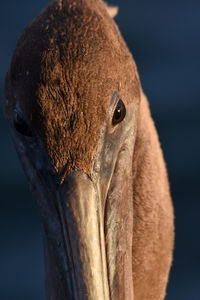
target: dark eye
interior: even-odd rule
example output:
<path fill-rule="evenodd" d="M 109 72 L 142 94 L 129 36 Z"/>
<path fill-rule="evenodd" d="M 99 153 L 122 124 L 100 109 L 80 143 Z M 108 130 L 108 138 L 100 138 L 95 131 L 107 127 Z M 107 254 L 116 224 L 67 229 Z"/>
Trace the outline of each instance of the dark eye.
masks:
<path fill-rule="evenodd" d="M 125 117 L 126 113 L 126 109 L 124 104 L 122 100 L 120 99 L 117 104 L 116 109 L 115 109 L 112 121 L 112 125 L 114 126 L 121 122 Z"/>
<path fill-rule="evenodd" d="M 17 132 L 23 135 L 28 137 L 32 137 L 33 135 L 33 134 L 29 126 L 19 115 L 20 114 L 14 113 L 14 118 L 13 123 L 15 128 Z"/>

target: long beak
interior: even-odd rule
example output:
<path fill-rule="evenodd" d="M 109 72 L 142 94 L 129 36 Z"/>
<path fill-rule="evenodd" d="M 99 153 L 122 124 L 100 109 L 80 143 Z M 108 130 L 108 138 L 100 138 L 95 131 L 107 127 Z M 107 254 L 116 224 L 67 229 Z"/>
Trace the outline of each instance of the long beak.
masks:
<path fill-rule="evenodd" d="M 47 281 L 47 292 L 52 299 L 60 300 L 61 299 L 78 300 L 82 299 L 99 300 L 110 300 L 107 273 L 107 267 L 105 250 L 104 227 L 104 223 L 102 213 L 101 200 L 96 186 L 88 176 L 81 172 L 72 172 L 65 180 L 57 192 L 56 200 L 57 204 L 57 215 L 62 225 L 63 247 L 51 249 L 49 245 L 49 227 L 47 230 L 48 234 L 45 239 L 46 245 Z M 52 278 L 51 274 L 55 273 L 51 269 L 57 263 L 57 272 L 58 276 Z M 56 257 L 60 257 L 60 262 L 59 264 Z M 65 283 L 61 284 L 62 279 Z M 61 251 L 57 254 L 53 253 Z M 51 261 L 56 259 L 56 261 Z"/>
<path fill-rule="evenodd" d="M 133 218 L 132 166 L 134 143 L 136 135 L 137 104 L 132 103 L 127 110 L 126 118 L 114 131 L 110 129 L 110 121 L 115 107 L 119 100 L 119 96 L 116 91 L 111 100 L 110 108 L 108 110 L 105 123 L 98 142 L 91 178 L 87 175 L 80 171 L 74 171 L 67 176 L 61 185 L 59 179 L 45 150 L 39 142 L 33 144 L 22 138 L 13 130 L 13 136 L 17 151 L 21 160 L 30 183 L 38 205 L 43 225 L 46 275 L 47 300 L 90 300 L 133 299 L 132 256 Z"/>

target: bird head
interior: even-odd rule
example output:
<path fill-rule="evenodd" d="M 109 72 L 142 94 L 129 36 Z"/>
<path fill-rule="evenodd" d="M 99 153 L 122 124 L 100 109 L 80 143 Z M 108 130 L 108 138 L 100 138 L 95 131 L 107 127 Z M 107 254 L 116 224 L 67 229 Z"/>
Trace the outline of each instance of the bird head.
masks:
<path fill-rule="evenodd" d="M 133 233 L 133 157 L 137 128 L 138 109 L 141 96 L 141 87 L 135 63 L 121 36 L 117 27 L 109 13 L 109 8 L 101 0 L 63 0 L 51 2 L 43 12 L 26 27 L 18 41 L 7 75 L 4 107 L 10 126 L 15 146 L 36 199 L 42 219 L 44 234 L 47 296 L 51 299 L 133 299 L 132 241 Z"/>

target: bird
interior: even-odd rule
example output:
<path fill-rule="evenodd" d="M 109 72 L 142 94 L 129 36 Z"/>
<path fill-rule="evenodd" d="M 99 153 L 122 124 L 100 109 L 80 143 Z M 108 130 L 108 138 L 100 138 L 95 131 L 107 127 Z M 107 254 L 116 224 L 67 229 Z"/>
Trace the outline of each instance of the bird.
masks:
<path fill-rule="evenodd" d="M 157 132 L 151 116 L 148 100 L 143 91 L 135 62 L 114 20 L 118 8 L 110 6 L 101 0 L 54 0 L 24 29 L 16 45 L 6 77 L 5 84 L 4 111 L 9 123 L 13 141 L 36 201 L 42 222 L 45 259 L 45 279 L 47 300 L 163 300 L 166 295 L 166 289 L 173 256 L 174 240 L 174 214 L 167 172 Z"/>

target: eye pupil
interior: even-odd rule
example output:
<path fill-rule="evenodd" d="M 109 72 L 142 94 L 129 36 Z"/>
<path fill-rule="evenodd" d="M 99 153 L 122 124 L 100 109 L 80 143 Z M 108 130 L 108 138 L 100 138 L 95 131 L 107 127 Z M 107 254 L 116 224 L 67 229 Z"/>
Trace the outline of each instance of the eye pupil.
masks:
<path fill-rule="evenodd" d="M 115 118 L 116 120 L 120 118 L 121 116 L 121 109 L 119 108 L 118 107 L 115 111 Z"/>
<path fill-rule="evenodd" d="M 115 126 L 116 125 L 122 121 L 123 121 L 124 118 L 126 114 L 126 109 L 124 104 L 122 100 L 120 99 L 117 104 L 116 109 L 115 109 L 112 121 L 113 126 Z"/>
<path fill-rule="evenodd" d="M 14 115 L 14 119 L 13 123 L 15 128 L 17 132 L 25 136 L 29 137 L 33 136 L 33 134 L 27 123 L 18 115 L 20 114 L 15 113 Z"/>

